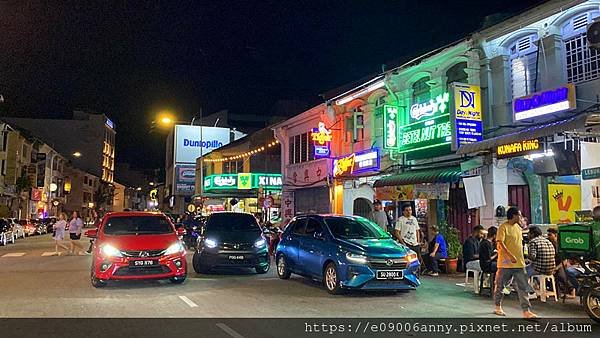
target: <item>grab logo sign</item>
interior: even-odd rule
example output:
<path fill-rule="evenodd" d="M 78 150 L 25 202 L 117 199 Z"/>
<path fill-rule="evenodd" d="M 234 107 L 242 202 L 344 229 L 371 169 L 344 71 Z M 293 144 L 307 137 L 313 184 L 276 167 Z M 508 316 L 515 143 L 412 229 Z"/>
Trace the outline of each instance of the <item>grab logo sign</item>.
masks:
<path fill-rule="evenodd" d="M 566 243 L 573 244 L 583 244 L 584 242 L 585 241 L 581 238 L 576 238 L 566 237 L 565 240 Z"/>

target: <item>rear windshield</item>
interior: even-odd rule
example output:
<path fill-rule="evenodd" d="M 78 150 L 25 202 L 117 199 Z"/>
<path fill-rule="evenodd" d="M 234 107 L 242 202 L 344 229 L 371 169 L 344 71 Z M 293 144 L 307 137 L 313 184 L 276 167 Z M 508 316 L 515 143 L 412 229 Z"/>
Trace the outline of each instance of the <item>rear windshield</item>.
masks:
<path fill-rule="evenodd" d="M 171 225 L 165 217 L 159 216 L 128 216 L 124 217 L 110 217 L 103 228 L 104 233 L 108 235 L 128 235 L 151 234 L 166 234 L 173 233 L 174 231 Z"/>
<path fill-rule="evenodd" d="M 259 227 L 257 223 L 255 218 L 251 215 L 246 214 L 224 213 L 216 213 L 211 215 L 208 219 L 206 227 L 207 231 L 218 231 L 222 232 L 239 231 L 250 231 L 254 230 L 258 231 Z"/>

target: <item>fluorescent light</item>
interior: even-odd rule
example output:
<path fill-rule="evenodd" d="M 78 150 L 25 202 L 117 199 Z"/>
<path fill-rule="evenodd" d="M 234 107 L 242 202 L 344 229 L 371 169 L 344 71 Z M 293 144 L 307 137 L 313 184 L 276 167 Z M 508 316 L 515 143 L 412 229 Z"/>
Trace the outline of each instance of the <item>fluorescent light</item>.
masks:
<path fill-rule="evenodd" d="M 543 153 L 537 153 L 529 155 L 524 156 L 525 158 L 531 160 L 546 157 L 550 157 L 554 156 L 552 149 L 548 149 Z"/>
<path fill-rule="evenodd" d="M 532 109 L 520 112 L 514 114 L 516 121 L 535 117 L 554 113 L 564 111 L 570 109 L 570 104 L 568 100 L 553 104 Z"/>
<path fill-rule="evenodd" d="M 382 79 L 355 93 L 344 97 L 339 99 L 335 101 L 336 105 L 342 105 L 362 96 L 371 92 L 377 89 L 381 88 L 385 86 L 385 83 L 383 79 Z"/>

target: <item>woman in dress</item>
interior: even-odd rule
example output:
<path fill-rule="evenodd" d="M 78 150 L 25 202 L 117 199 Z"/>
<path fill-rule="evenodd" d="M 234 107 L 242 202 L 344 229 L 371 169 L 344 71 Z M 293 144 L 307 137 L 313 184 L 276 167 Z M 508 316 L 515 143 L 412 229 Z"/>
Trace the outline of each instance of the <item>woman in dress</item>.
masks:
<path fill-rule="evenodd" d="M 53 238 L 55 242 L 55 255 L 61 255 L 58 251 L 59 246 L 65 250 L 66 253 L 70 248 L 63 242 L 64 240 L 65 229 L 67 224 L 66 220 L 68 216 L 63 212 L 59 214 L 59 219 L 53 226 L 54 233 Z"/>

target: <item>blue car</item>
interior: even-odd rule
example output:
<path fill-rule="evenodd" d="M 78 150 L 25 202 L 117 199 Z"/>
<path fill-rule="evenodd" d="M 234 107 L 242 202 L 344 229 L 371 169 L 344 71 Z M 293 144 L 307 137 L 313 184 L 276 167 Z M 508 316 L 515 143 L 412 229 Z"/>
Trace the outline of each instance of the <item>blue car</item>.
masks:
<path fill-rule="evenodd" d="M 276 265 L 279 278 L 288 279 L 293 272 L 322 282 L 330 294 L 339 294 L 345 289 L 376 290 L 413 290 L 421 284 L 418 278 L 419 263 L 417 254 L 394 240 L 378 226 L 365 218 L 354 216 L 326 215 L 305 215 L 295 217 L 285 229 L 276 251 Z"/>

